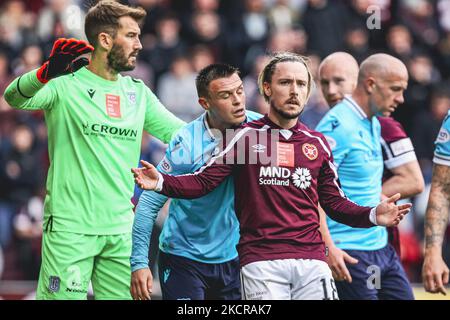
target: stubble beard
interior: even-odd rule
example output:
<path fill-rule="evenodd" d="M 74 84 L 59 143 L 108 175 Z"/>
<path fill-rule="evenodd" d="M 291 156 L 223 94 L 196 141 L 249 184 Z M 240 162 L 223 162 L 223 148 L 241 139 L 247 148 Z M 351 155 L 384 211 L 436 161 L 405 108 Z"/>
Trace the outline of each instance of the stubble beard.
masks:
<path fill-rule="evenodd" d="M 135 66 L 136 65 L 130 64 L 128 62 L 128 57 L 126 57 L 125 53 L 122 47 L 115 44 L 114 44 L 111 50 L 108 54 L 107 57 L 107 61 L 109 68 L 117 72 L 121 72 L 134 70 Z"/>
<path fill-rule="evenodd" d="M 300 116 L 304 109 L 304 107 L 299 107 L 299 110 L 294 112 L 287 112 L 276 106 L 273 101 L 270 102 L 271 108 L 271 109 L 281 116 L 283 118 L 287 120 L 290 120 L 298 118 Z"/>

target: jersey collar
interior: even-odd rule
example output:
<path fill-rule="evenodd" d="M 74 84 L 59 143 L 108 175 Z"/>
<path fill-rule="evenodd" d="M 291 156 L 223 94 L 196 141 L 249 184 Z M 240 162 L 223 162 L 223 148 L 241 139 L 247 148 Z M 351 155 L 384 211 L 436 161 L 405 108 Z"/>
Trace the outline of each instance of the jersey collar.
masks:
<path fill-rule="evenodd" d="M 360 119 L 368 119 L 368 117 L 367 115 L 362 109 L 354 100 L 350 95 L 348 95 L 344 97 L 344 99 L 355 113 L 357 114 Z"/>
<path fill-rule="evenodd" d="M 207 118 L 207 114 L 205 111 L 204 114 L 202 116 L 202 120 L 204 127 L 204 128 L 207 132 L 212 141 L 216 140 L 218 138 L 213 134 L 212 129 L 208 123 Z M 248 117 L 246 114 L 246 117 L 243 123 L 247 123 L 248 121 Z"/>
<path fill-rule="evenodd" d="M 264 123 L 273 129 L 277 129 L 281 131 L 288 131 L 295 132 L 299 132 L 299 130 L 302 130 L 302 126 L 301 122 L 297 120 L 296 124 L 292 127 L 288 129 L 285 129 L 279 126 L 271 120 L 270 119 L 267 113 L 264 117 L 263 119 Z"/>

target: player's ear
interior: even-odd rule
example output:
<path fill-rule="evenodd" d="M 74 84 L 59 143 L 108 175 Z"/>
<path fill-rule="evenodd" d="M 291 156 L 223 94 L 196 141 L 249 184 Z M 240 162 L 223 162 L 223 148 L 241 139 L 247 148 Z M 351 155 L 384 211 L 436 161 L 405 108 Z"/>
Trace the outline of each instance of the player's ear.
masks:
<path fill-rule="evenodd" d="M 271 96 L 271 91 L 270 84 L 266 82 L 264 82 L 263 85 L 264 94 L 269 97 Z"/>
<path fill-rule="evenodd" d="M 110 50 L 113 46 L 113 38 L 109 34 L 105 32 L 101 32 L 98 36 L 98 43 L 99 47 L 100 47 L 107 51 L 111 51 Z"/>
<path fill-rule="evenodd" d="M 372 93 L 374 89 L 376 84 L 373 78 L 372 77 L 368 77 L 365 81 L 365 86 L 367 93 L 371 94 Z"/>
<path fill-rule="evenodd" d="M 203 97 L 201 97 L 198 99 L 198 103 L 202 106 L 203 109 L 207 111 L 208 109 L 209 111 L 209 104 L 207 100 Z"/>

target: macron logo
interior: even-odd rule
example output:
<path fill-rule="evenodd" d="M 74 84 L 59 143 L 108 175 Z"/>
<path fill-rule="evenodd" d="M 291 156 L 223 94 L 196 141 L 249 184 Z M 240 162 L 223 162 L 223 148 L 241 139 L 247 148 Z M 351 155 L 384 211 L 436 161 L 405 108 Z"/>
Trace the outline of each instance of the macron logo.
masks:
<path fill-rule="evenodd" d="M 255 144 L 257 145 L 253 145 L 252 147 L 254 150 L 254 152 L 259 153 L 261 153 L 265 151 L 266 147 L 266 146 L 259 144 Z"/>

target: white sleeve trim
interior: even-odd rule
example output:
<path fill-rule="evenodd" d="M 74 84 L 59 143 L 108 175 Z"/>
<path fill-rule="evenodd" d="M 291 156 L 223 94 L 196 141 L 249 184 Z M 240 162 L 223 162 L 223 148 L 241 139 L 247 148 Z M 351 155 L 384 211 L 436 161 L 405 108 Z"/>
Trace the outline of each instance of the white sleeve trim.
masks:
<path fill-rule="evenodd" d="M 164 178 L 163 178 L 162 174 L 158 172 L 158 179 L 155 189 L 155 191 L 159 192 L 162 191 L 163 187 Z"/>
<path fill-rule="evenodd" d="M 376 215 L 376 208 L 378 207 L 373 207 L 375 208 L 372 208 L 369 215 L 369 220 L 375 225 L 379 225 L 377 224 Z"/>
<path fill-rule="evenodd" d="M 416 155 L 414 151 L 411 151 L 396 157 L 394 157 L 384 161 L 385 166 L 389 169 L 393 169 L 413 161 L 416 161 L 417 159 Z"/>
<path fill-rule="evenodd" d="M 435 155 L 433 159 L 433 163 L 440 165 L 450 166 L 450 160 L 447 160 L 442 158 Z"/>

